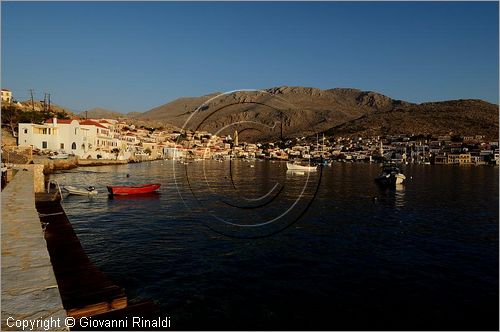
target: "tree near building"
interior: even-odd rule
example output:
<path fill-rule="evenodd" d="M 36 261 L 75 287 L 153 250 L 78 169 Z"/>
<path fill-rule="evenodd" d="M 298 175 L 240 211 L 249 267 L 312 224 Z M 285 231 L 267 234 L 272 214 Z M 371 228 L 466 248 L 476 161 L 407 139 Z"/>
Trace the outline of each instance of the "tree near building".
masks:
<path fill-rule="evenodd" d="M 114 148 L 110 151 L 115 155 L 115 159 L 117 159 L 120 152 L 120 149 L 118 148 Z"/>

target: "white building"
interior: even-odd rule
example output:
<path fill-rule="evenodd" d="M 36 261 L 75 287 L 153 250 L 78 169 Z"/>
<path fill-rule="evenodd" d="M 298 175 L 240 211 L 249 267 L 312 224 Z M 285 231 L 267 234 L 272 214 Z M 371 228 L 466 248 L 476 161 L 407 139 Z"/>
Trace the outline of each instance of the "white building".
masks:
<path fill-rule="evenodd" d="M 18 146 L 30 146 L 42 150 L 51 150 L 55 151 L 64 150 L 65 152 L 74 154 L 81 157 L 89 148 L 86 144 L 86 138 L 88 135 L 87 129 L 80 126 L 78 120 L 66 120 L 54 118 L 48 120 L 43 124 L 19 123 L 19 127 Z"/>
<path fill-rule="evenodd" d="M 10 90 L 2 88 L 1 91 L 1 98 L 2 104 L 4 103 L 11 104 L 12 102 L 12 92 Z"/>
<path fill-rule="evenodd" d="M 80 122 L 80 126 L 88 130 L 88 134 L 87 145 L 93 150 L 103 151 L 110 152 L 114 147 L 119 148 L 118 143 L 113 142 L 113 135 L 110 129 L 99 123 L 93 120 L 84 120 Z"/>

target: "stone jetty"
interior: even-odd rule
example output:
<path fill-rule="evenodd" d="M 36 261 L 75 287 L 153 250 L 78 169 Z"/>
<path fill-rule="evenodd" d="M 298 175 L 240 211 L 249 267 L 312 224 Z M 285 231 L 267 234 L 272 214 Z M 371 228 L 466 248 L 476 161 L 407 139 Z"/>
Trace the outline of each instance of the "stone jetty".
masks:
<path fill-rule="evenodd" d="M 1 330 L 22 330 L 12 325 L 15 320 L 43 320 L 53 318 L 63 321 L 66 317 L 66 312 L 63 306 L 40 221 L 35 205 L 35 189 L 43 191 L 43 176 L 35 165 L 28 165 L 19 169 L 2 193 L 1 198 L 2 231 L 1 236 L 2 243 L 1 278 Z M 52 330 L 65 329 L 63 323 L 60 328 L 51 328 Z"/>

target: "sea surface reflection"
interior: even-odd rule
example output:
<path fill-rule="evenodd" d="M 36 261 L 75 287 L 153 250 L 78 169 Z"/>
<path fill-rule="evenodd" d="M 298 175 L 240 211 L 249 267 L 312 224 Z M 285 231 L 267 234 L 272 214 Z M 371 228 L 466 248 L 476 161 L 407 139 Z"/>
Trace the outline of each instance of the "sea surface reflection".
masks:
<path fill-rule="evenodd" d="M 288 173 L 284 163 L 256 162 L 201 162 L 183 165 L 168 160 L 147 163 L 83 168 L 51 175 L 61 183 L 76 186 L 94 185 L 100 193 L 96 198 L 68 196 L 63 205 L 89 257 L 118 284 L 126 289 L 130 300 L 152 298 L 171 319 L 174 329 L 357 329 L 498 329 L 498 167 L 406 166 L 403 170 L 408 180 L 405 185 L 392 189 L 378 187 L 373 180 L 380 171 L 378 165 L 338 163 L 311 174 Z M 109 184 L 137 184 L 155 182 L 163 184 L 158 195 L 108 199 L 105 186 Z M 275 219 L 271 224 L 256 226 Z"/>

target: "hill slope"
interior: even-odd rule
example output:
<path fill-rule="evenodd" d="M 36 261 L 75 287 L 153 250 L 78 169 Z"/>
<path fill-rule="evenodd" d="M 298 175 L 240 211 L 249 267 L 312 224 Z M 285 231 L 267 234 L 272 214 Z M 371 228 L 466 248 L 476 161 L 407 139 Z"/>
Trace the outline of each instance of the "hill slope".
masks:
<path fill-rule="evenodd" d="M 442 135 L 450 133 L 464 135 L 474 135 L 478 134 L 485 135 L 491 139 L 498 138 L 498 123 L 499 119 L 498 106 L 481 100 L 455 100 L 439 102 L 425 103 L 403 107 L 399 107 L 389 111 L 369 113 L 357 119 L 334 127 L 327 131 L 326 134 L 371 136 L 378 135 L 411 134 L 427 134 Z"/>
<path fill-rule="evenodd" d="M 82 118 L 88 117 L 89 118 L 100 118 L 115 119 L 126 118 L 127 116 L 126 114 L 102 108 L 93 108 L 86 111 L 81 112 L 77 115 Z"/>
<path fill-rule="evenodd" d="M 288 137 L 305 136 L 321 132 L 349 135 L 359 134 L 364 135 L 400 134 L 423 133 L 438 134 L 452 132 L 465 135 L 480 134 L 497 137 L 498 129 L 498 106 L 479 100 L 462 100 L 417 104 L 394 99 L 375 92 L 344 88 L 324 90 L 313 88 L 283 86 L 260 91 L 241 91 L 220 96 L 216 93 L 204 96 L 178 99 L 135 116 L 136 119 L 166 122 L 181 127 L 187 122 L 186 128 L 204 130 L 211 132 L 232 133 L 236 129 L 243 131 L 240 139 L 253 141 L 263 139 L 272 139 L 281 134 L 280 120 L 283 121 L 283 136 Z"/>

